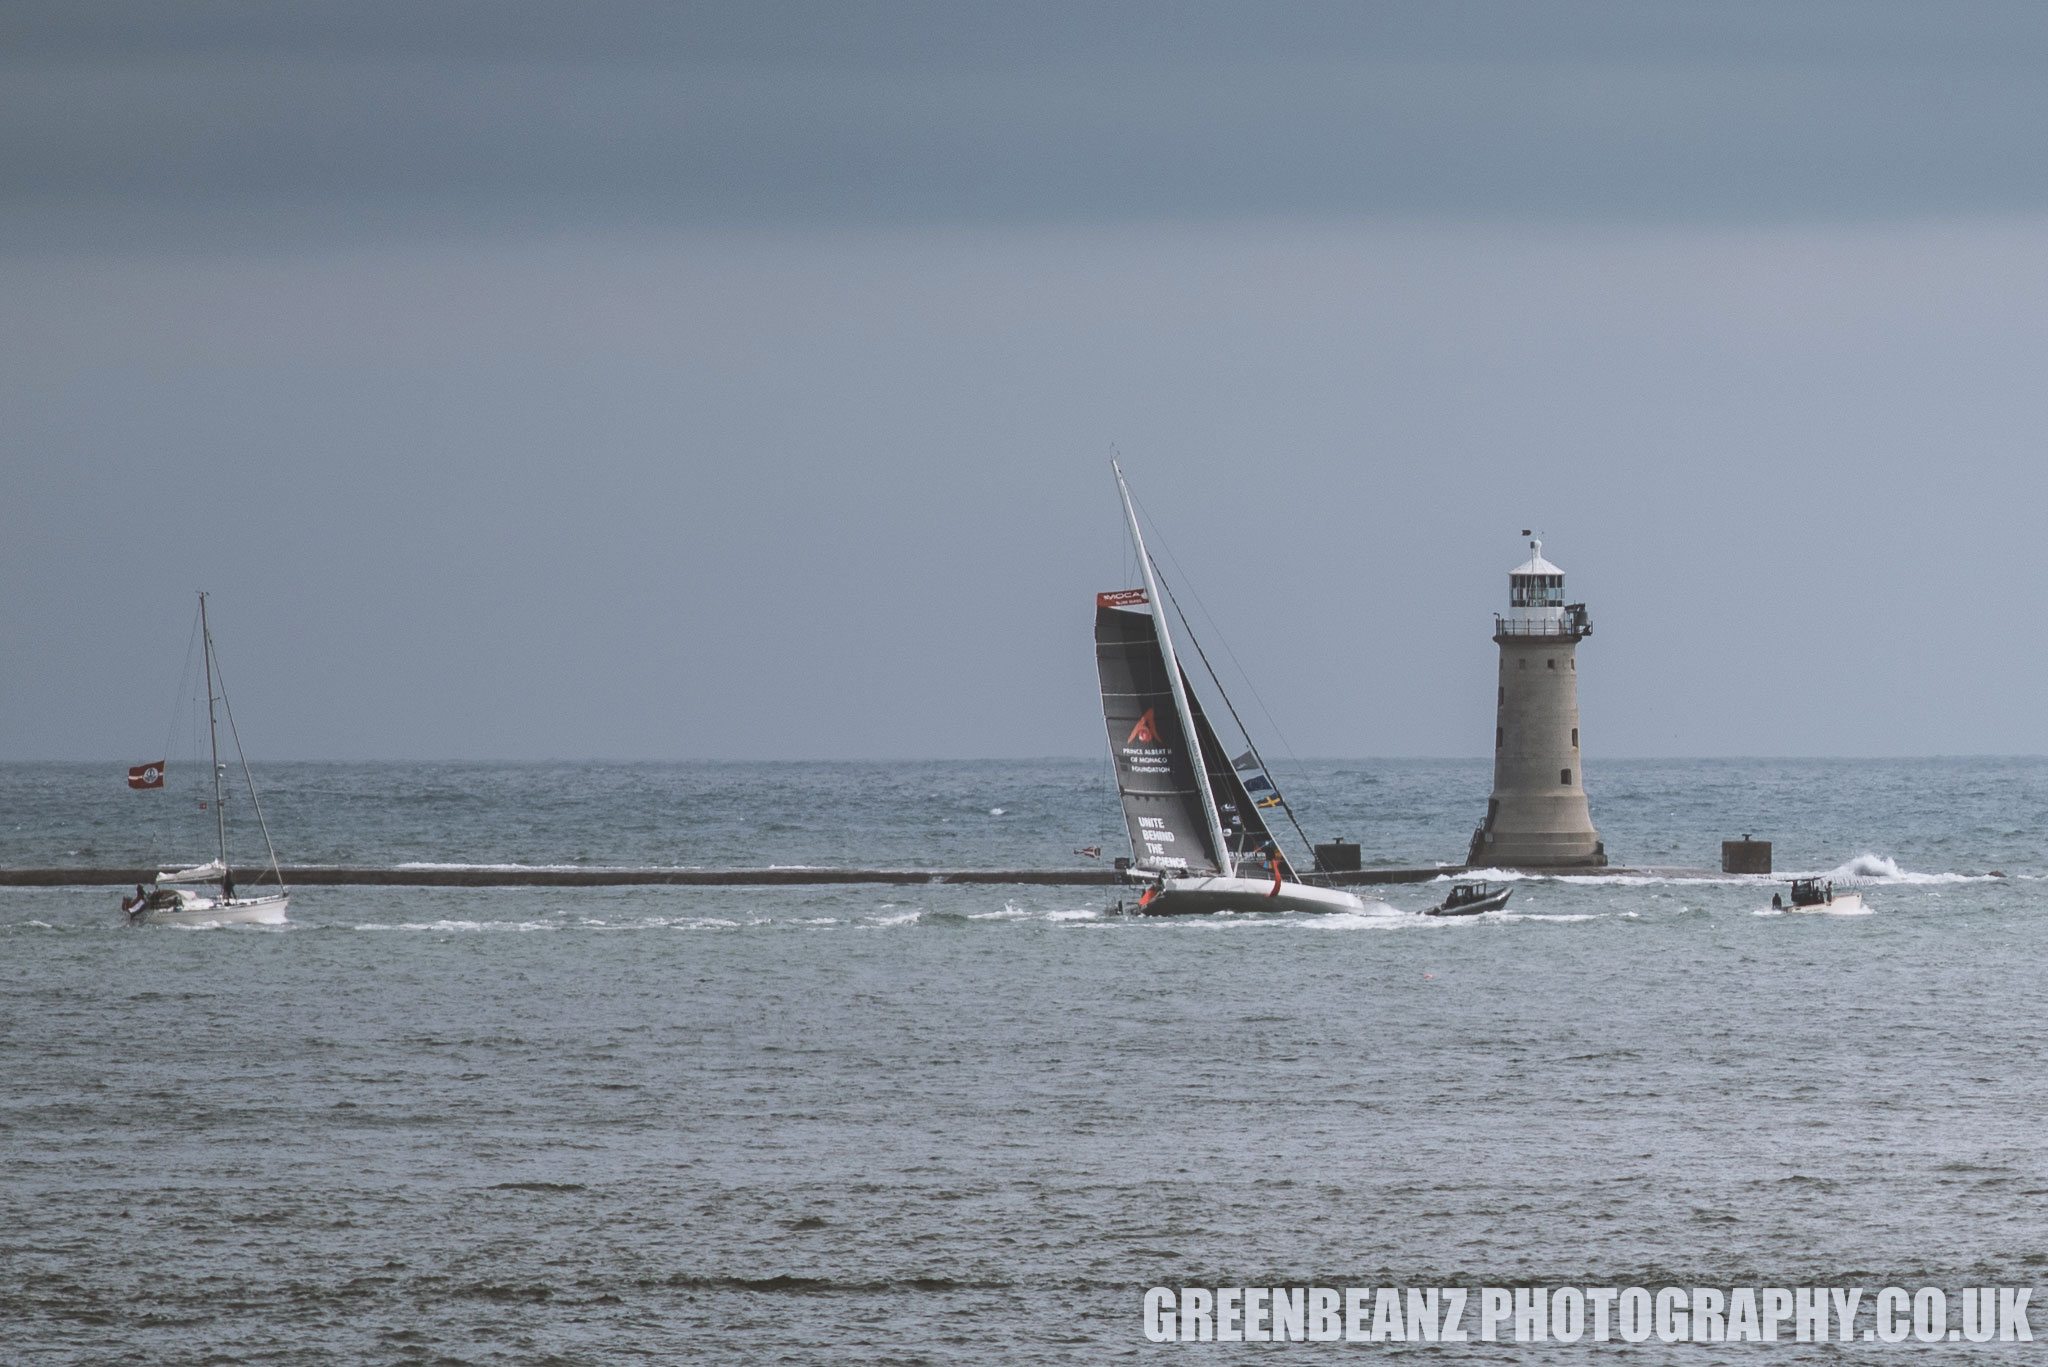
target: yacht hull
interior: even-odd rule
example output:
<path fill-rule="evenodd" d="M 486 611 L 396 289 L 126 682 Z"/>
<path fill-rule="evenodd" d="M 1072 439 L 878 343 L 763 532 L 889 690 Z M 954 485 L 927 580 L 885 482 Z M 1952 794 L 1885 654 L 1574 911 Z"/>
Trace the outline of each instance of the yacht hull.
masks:
<path fill-rule="evenodd" d="M 1295 883 L 1283 883 L 1275 896 L 1271 879 L 1198 877 L 1166 879 L 1142 906 L 1126 901 L 1125 909 L 1147 915 L 1204 915 L 1222 912 L 1289 912 L 1322 914 L 1378 912 L 1391 915 L 1393 909 L 1380 901 L 1368 902 L 1349 892 Z"/>
<path fill-rule="evenodd" d="M 184 904 L 175 908 L 154 909 L 131 915 L 134 924 L 204 926 L 231 924 L 283 924 L 285 920 L 290 898 L 287 894 L 253 898 L 240 898 L 225 900 L 186 896 Z"/>

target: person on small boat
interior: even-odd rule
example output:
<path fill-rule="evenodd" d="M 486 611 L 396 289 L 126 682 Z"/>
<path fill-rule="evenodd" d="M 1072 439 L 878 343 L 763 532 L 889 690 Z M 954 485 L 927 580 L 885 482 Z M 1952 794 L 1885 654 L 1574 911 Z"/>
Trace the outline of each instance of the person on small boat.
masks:
<path fill-rule="evenodd" d="M 231 872 L 224 872 L 222 882 L 223 901 L 232 901 L 235 896 L 235 886 Z"/>
<path fill-rule="evenodd" d="M 144 886 L 138 882 L 135 891 L 135 895 L 132 899 L 124 898 L 121 904 L 122 911 L 130 913 L 141 909 L 146 901 L 147 895 Z"/>

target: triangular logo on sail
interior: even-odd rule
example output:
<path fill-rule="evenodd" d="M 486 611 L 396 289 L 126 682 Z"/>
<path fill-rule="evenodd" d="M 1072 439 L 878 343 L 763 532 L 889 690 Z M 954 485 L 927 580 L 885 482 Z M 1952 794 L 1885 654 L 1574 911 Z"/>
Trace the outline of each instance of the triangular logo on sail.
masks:
<path fill-rule="evenodd" d="M 1127 738 L 1126 744 L 1148 743 L 1157 744 L 1160 739 L 1155 718 L 1155 709 L 1148 708 L 1139 719 Z"/>
<path fill-rule="evenodd" d="M 159 761 L 154 763 L 131 767 L 128 771 L 128 786 L 132 789 L 146 789 L 163 788 L 166 761 Z"/>
<path fill-rule="evenodd" d="M 1130 607 L 1143 605 L 1148 602 L 1145 589 L 1126 589 L 1122 590 L 1099 592 L 1097 596 L 1098 607 Z"/>

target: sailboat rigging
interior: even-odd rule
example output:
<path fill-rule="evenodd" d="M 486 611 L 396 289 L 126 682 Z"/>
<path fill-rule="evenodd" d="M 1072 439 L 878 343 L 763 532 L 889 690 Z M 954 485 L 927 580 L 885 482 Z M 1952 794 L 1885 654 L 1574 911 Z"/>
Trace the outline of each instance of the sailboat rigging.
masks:
<path fill-rule="evenodd" d="M 138 885 L 134 898 L 123 898 L 122 908 L 132 923 L 162 924 L 283 923 L 290 900 L 241 743 L 219 667 L 207 613 L 207 593 L 198 594 L 207 704 L 208 738 L 217 855 L 213 861 L 174 871 L 159 872 L 151 886 Z M 238 895 L 229 853 L 222 781 L 226 766 L 221 762 L 218 741 L 219 711 L 225 711 L 237 757 L 269 859 L 269 871 L 278 891 L 249 897 Z M 162 787 L 164 765 L 155 765 L 151 783 L 139 784 L 131 771 L 131 786 Z M 193 885 L 217 884 L 218 895 L 206 896 L 190 890 Z"/>
<path fill-rule="evenodd" d="M 1180 664 L 1156 566 L 1145 547 L 1135 508 L 1119 465 L 1111 461 L 1145 587 L 1098 594 L 1096 620 L 1098 672 L 1109 744 L 1133 854 L 1127 876 L 1148 884 L 1137 906 L 1147 914 L 1209 913 L 1219 911 L 1360 912 L 1369 905 L 1351 893 L 1305 882 L 1278 845 L 1235 762 L 1217 737 Z M 1278 803 L 1278 793 L 1261 772 L 1253 780 Z"/>

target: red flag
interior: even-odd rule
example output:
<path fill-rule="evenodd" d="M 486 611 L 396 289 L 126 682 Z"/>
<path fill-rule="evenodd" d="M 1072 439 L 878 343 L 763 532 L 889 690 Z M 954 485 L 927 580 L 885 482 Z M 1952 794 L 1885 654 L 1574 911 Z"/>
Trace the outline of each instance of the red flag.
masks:
<path fill-rule="evenodd" d="M 133 789 L 152 789 L 164 787 L 165 761 L 159 761 L 155 763 L 132 767 L 128 770 L 128 785 Z"/>

